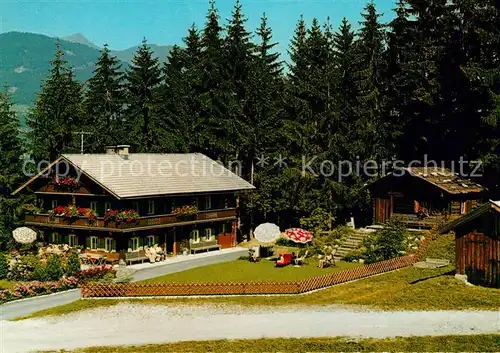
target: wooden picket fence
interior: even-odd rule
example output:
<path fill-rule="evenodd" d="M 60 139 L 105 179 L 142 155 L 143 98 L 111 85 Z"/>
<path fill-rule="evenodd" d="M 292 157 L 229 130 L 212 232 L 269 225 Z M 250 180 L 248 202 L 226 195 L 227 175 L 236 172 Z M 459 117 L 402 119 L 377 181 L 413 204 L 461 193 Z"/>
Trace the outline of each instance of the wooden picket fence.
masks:
<path fill-rule="evenodd" d="M 376 275 L 410 266 L 420 260 L 432 238 L 430 233 L 420 245 L 416 253 L 371 264 L 327 274 L 294 281 L 266 281 L 244 282 L 198 283 L 173 283 L 139 284 L 130 283 L 118 284 L 89 283 L 81 286 L 82 297 L 86 298 L 125 297 L 186 296 L 231 295 L 253 295 L 276 294 L 300 294 Z"/>

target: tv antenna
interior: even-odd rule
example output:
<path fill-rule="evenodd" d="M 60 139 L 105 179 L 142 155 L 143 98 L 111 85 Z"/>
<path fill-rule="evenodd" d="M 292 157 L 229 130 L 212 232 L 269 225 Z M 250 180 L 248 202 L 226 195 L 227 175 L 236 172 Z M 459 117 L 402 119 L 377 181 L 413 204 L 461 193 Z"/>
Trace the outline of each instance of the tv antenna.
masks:
<path fill-rule="evenodd" d="M 81 154 L 84 154 L 84 135 L 91 135 L 95 133 L 91 132 L 81 131 L 79 132 L 73 132 L 73 134 L 80 134 L 81 136 L 81 148 L 80 150 Z"/>

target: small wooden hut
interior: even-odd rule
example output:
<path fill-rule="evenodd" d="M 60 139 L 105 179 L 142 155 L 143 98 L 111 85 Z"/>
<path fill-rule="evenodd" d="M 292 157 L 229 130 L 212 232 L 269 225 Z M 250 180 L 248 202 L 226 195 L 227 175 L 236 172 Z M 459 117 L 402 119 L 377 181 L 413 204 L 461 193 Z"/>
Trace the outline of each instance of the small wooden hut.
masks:
<path fill-rule="evenodd" d="M 446 232 L 452 229 L 455 233 L 456 245 L 456 270 L 458 274 L 466 275 L 469 282 L 475 284 L 484 286 L 500 288 L 500 201 L 489 201 L 475 210 L 451 223 L 440 232 Z"/>
<path fill-rule="evenodd" d="M 428 167 L 407 167 L 390 173 L 367 186 L 371 194 L 373 207 L 373 224 L 380 224 L 392 219 L 398 219 L 411 227 L 420 226 L 426 226 L 430 228 L 436 223 L 441 215 L 445 214 L 457 217 L 465 214 L 481 204 L 487 190 L 479 184 L 469 179 L 462 178 L 448 169 Z"/>

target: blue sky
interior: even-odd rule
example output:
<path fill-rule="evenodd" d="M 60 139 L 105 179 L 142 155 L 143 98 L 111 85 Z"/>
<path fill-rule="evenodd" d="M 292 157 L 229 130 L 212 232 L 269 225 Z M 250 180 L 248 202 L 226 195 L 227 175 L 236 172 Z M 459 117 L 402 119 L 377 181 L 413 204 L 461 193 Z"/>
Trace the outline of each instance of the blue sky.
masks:
<path fill-rule="evenodd" d="M 168 44 L 180 44 L 190 25 L 195 22 L 200 29 L 203 25 L 208 7 L 208 0 L 34 0 L 0 0 L 0 32 L 17 31 L 41 33 L 51 36 L 62 37 L 75 33 L 81 33 L 97 45 L 108 43 L 110 48 L 120 50 L 136 45 L 145 37 L 152 43 L 163 45 Z M 351 0 L 241 0 L 244 13 L 248 19 L 247 28 L 252 31 L 258 26 L 262 13 L 266 12 L 276 41 L 280 42 L 278 50 L 283 53 L 287 49 L 299 16 L 302 14 L 309 24 L 314 16 L 322 22 L 329 16 L 335 28 L 344 16 L 356 27 L 366 1 Z M 217 0 L 216 4 L 223 22 L 230 17 L 235 0 Z M 393 15 L 391 10 L 394 6 L 395 0 L 374 0 L 379 11 L 384 13 L 383 20 L 389 20 Z"/>

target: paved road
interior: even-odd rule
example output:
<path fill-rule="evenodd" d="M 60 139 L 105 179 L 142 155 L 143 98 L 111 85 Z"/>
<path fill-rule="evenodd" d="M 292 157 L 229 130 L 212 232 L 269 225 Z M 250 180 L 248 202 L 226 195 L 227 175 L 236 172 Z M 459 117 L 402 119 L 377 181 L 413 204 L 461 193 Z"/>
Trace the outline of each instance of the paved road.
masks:
<path fill-rule="evenodd" d="M 137 270 L 134 274 L 134 281 L 139 281 L 160 276 L 166 274 L 178 272 L 194 268 L 223 262 L 232 261 L 241 256 L 248 255 L 248 250 L 243 248 L 223 250 L 219 253 L 200 254 L 200 256 L 195 256 L 189 257 L 186 261 L 169 263 L 162 266 L 146 267 Z M 66 304 L 74 301 L 80 299 L 80 290 L 76 289 L 69 291 L 45 296 L 10 302 L 0 306 L 0 320 L 9 320 L 21 316 L 25 316 L 38 311 Z"/>
<path fill-rule="evenodd" d="M 33 319 L 12 322 L 8 321 L 2 323 L 1 332 L 3 336 L 1 343 L 5 352 L 13 353 L 37 350 L 54 350 L 106 345 L 133 345 L 193 340 L 263 338 L 348 336 L 376 338 L 402 336 L 491 334 L 500 332 L 500 313 L 493 311 L 410 311 L 386 312 L 365 310 L 358 308 L 333 306 L 300 308 L 286 307 L 278 308 L 204 305 L 188 306 L 181 305 L 159 306 L 121 303 L 113 307 L 82 311 L 62 316 Z"/>

